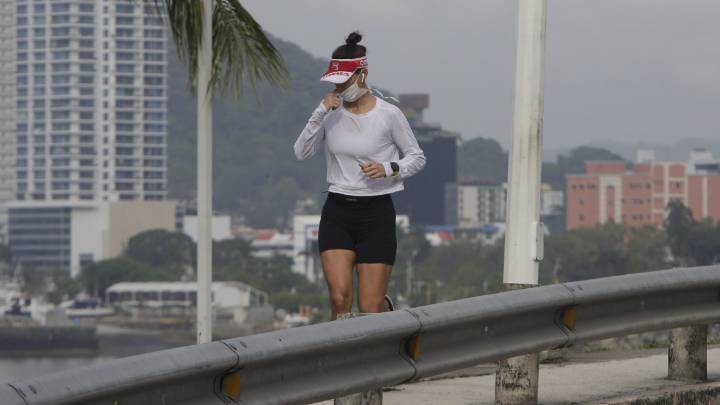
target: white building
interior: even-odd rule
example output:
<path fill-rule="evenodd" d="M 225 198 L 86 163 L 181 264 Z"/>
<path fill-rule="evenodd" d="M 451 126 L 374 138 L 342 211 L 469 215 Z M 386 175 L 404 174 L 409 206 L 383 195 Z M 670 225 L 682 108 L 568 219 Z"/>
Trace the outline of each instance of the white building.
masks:
<path fill-rule="evenodd" d="M 281 233 L 276 230 L 258 230 L 253 236 L 251 243 L 251 247 L 253 256 L 261 258 L 269 258 L 278 255 L 293 258 L 293 234 L 285 234 Z"/>
<path fill-rule="evenodd" d="M 506 213 L 507 188 L 507 184 L 475 182 L 463 182 L 457 186 L 458 222 L 458 226 L 462 228 L 476 228 L 486 224 L 497 222 L 504 222 Z"/>
<path fill-rule="evenodd" d="M 220 216 L 217 215 L 212 217 L 211 223 L 213 240 L 218 241 L 233 238 L 231 222 L 231 217 L 226 215 Z M 183 218 L 182 231 L 187 235 L 195 242 L 197 242 L 198 224 L 197 216 L 185 215 Z"/>
<path fill-rule="evenodd" d="M 688 162 L 688 172 L 694 174 L 699 174 L 720 173 L 720 159 L 714 157 L 712 151 L 707 149 L 699 148 L 691 151 L 690 150 Z"/>
<path fill-rule="evenodd" d="M 553 190 L 549 184 L 542 184 L 541 188 L 540 209 L 540 216 L 549 216 L 558 214 L 562 210 L 565 205 L 564 196 L 564 192 L 560 190 Z"/>
<path fill-rule="evenodd" d="M 106 303 L 111 306 L 128 310 L 145 309 L 155 311 L 157 315 L 187 315 L 195 312 L 197 300 L 197 283 L 193 282 L 121 282 L 113 285 L 106 290 Z M 211 289 L 212 310 L 214 318 L 242 322 L 246 319 L 248 310 L 252 307 L 264 306 L 268 304 L 268 297 L 266 293 L 246 284 L 239 282 L 213 282 Z"/>
<path fill-rule="evenodd" d="M 8 26 L 16 32 L 14 60 L 11 52 L 1 52 L 0 65 L 15 64 L 11 74 L 14 84 L 16 114 L 16 176 L 15 199 L 27 201 L 72 201 L 163 200 L 166 195 L 167 83 L 167 36 L 164 19 L 154 16 L 155 8 L 151 3 L 126 0 L 37 0 L 3 2 L 4 8 L 11 2 L 15 18 L 2 18 L 3 39 L 7 41 Z M 6 82 L 10 70 L 1 68 L 2 82 Z M 12 95 L 11 89 L 3 89 L 4 94 Z M 7 182 L 10 177 L 0 175 Z M 1 48 L 10 48 L 3 42 Z M 0 189 L 9 189 L 5 183 Z"/>
<path fill-rule="evenodd" d="M 22 201 L 9 204 L 9 219 L 8 232 L 11 254 L 14 266 L 23 267 L 58 269 L 68 269 L 73 277 L 78 275 L 83 265 L 90 262 L 116 257 L 122 253 L 131 237 L 143 231 L 155 229 L 175 230 L 175 203 L 171 201 L 139 201 L 87 202 L 79 201 L 74 203 L 45 201 L 44 202 Z"/>
<path fill-rule="evenodd" d="M 293 233 L 292 237 L 293 245 L 293 271 L 303 275 L 313 282 L 319 280 L 322 276 L 322 269 L 319 255 L 318 244 L 318 234 L 321 215 L 296 215 L 293 220 Z M 396 215 L 396 225 L 402 229 L 407 230 L 410 224 L 408 215 Z"/>

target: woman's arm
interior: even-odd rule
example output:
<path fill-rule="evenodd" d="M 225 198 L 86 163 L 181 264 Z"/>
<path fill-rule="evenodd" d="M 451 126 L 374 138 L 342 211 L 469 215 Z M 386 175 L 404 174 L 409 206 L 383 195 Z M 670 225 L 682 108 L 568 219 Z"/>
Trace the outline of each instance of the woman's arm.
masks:
<path fill-rule="evenodd" d="M 318 146 L 323 142 L 325 134 L 323 124 L 325 117 L 330 110 L 326 107 L 324 103 L 321 103 L 312 113 L 305 127 L 297 139 L 294 145 L 294 153 L 298 160 L 304 160 L 310 158 L 317 152 Z"/>
<path fill-rule="evenodd" d="M 399 109 L 395 109 L 391 124 L 391 135 L 394 142 L 403 154 L 403 158 L 398 161 L 399 171 L 398 176 L 402 178 L 407 178 L 417 173 L 424 168 L 426 162 L 426 158 L 416 139 L 404 114 Z M 382 162 L 387 176 L 392 176 L 391 162 Z"/>

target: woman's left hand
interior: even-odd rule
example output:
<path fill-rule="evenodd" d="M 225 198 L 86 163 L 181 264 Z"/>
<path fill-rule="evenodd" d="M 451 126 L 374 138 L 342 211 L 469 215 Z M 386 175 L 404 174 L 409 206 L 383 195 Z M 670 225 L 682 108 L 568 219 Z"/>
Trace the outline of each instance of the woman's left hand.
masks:
<path fill-rule="evenodd" d="M 369 177 L 375 179 L 386 177 L 385 168 L 381 163 L 373 162 L 367 162 L 359 164 L 363 172 Z"/>

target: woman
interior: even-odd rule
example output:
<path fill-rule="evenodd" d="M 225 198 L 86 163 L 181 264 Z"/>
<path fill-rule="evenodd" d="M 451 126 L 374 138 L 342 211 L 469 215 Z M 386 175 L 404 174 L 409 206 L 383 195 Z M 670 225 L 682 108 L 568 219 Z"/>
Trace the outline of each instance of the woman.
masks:
<path fill-rule="evenodd" d="M 357 266 L 359 285 L 358 307 L 361 313 L 383 312 L 386 305 L 393 306 L 386 294 L 397 246 L 394 207 L 390 194 L 403 189 L 403 179 L 413 175 L 424 167 L 426 159 L 415 138 L 407 120 L 399 108 L 373 95 L 367 85 L 368 68 L 365 47 L 357 44 L 363 39 L 359 33 L 353 32 L 346 38 L 346 43 L 334 51 L 328 68 L 321 80 L 335 84 L 335 90 L 326 95 L 321 103 L 313 112 L 307 124 L 294 145 L 295 156 L 301 161 L 315 155 L 319 146 L 324 143 L 329 191 L 322 212 L 319 230 L 319 247 L 324 275 L 329 289 L 332 308 L 332 319 L 351 311 L 353 299 L 352 270 Z"/>

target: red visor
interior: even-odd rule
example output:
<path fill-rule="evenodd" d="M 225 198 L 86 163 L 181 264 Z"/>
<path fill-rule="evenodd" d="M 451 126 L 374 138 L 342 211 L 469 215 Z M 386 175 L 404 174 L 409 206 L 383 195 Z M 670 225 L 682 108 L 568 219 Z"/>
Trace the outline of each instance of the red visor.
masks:
<path fill-rule="evenodd" d="M 331 59 L 327 70 L 320 80 L 338 84 L 343 83 L 349 79 L 358 69 L 367 68 L 368 64 L 367 61 L 367 57 L 360 57 L 362 58 L 350 59 Z"/>

